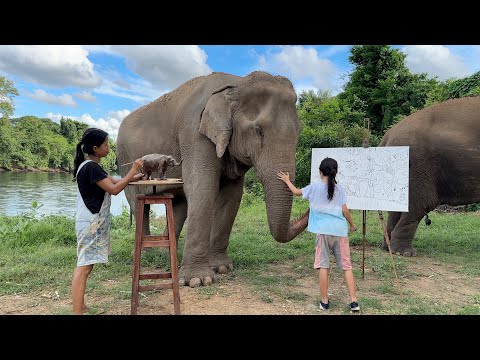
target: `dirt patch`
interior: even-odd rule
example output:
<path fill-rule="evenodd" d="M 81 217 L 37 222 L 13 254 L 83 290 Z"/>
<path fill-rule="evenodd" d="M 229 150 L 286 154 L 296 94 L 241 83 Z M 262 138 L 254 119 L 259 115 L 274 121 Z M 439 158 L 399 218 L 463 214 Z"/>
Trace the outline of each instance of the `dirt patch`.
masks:
<path fill-rule="evenodd" d="M 361 314 L 384 314 L 409 313 L 406 309 L 418 307 L 421 314 L 423 305 L 428 313 L 441 306 L 441 313 L 458 313 L 465 306 L 480 307 L 480 277 L 468 276 L 458 272 L 458 265 L 447 264 L 425 257 L 402 258 L 404 265 L 400 278 L 401 292 L 397 288 L 393 269 L 386 280 L 384 272 L 375 271 L 375 267 L 368 265 L 371 254 L 367 253 L 364 279 L 357 275 L 356 279 L 358 299 L 362 308 Z M 245 282 L 247 280 L 234 276 L 220 274 L 213 286 L 200 288 L 180 287 L 181 314 L 210 315 L 283 315 L 326 314 L 318 310 L 319 293 L 317 273 L 313 268 L 298 271 L 298 263 L 285 263 L 272 266 L 272 274 L 277 277 L 290 277 L 289 285 L 278 285 L 274 291 L 265 290 Z M 69 314 L 71 307 L 70 294 L 60 294 L 56 291 L 32 294 L 21 294 L 0 296 L 0 314 Z M 105 280 L 105 287 L 114 290 L 107 295 L 99 295 L 97 290 L 87 290 L 86 300 L 89 305 L 105 308 L 107 315 L 128 315 L 130 311 L 130 291 L 115 290 L 122 282 L 129 283 L 129 279 L 121 280 Z M 170 289 L 157 292 L 141 293 L 138 315 L 165 315 L 173 313 L 172 295 Z M 348 314 L 348 294 L 341 271 L 334 269 L 331 274 L 329 288 L 331 307 L 327 314 Z M 362 253 L 360 248 L 353 247 L 352 252 Z M 355 263 L 357 271 L 360 267 Z"/>

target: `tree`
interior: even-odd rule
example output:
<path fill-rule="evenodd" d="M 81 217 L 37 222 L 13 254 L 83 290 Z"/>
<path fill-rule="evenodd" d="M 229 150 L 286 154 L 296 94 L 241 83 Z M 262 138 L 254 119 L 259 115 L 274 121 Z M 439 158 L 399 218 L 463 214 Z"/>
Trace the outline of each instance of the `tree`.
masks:
<path fill-rule="evenodd" d="M 1 117 L 9 117 L 13 115 L 14 111 L 14 107 L 13 96 L 18 96 L 19 94 L 12 81 L 9 80 L 4 77 L 0 76 L 0 111 Z"/>
<path fill-rule="evenodd" d="M 412 74 L 405 65 L 405 55 L 399 49 L 392 49 L 387 45 L 356 45 L 351 47 L 349 60 L 355 68 L 344 88 L 344 92 L 338 95 L 348 103 L 353 111 L 363 112 L 371 121 L 371 128 L 374 133 L 381 134 L 401 115 L 408 115 L 415 111 L 424 107 L 429 92 L 438 82 L 434 79 L 428 79 L 426 74 Z"/>
<path fill-rule="evenodd" d="M 480 71 L 470 76 L 464 78 L 458 79 L 447 79 L 446 81 L 439 83 L 429 92 L 427 101 L 426 106 L 453 98 L 459 98 L 469 96 L 476 96 L 480 95 Z"/>

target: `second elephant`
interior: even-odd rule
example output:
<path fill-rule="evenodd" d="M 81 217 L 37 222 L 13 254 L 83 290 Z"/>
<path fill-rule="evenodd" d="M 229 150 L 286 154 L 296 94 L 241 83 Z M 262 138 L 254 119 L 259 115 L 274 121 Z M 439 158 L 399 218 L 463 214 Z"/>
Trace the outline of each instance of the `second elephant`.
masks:
<path fill-rule="evenodd" d="M 419 222 L 427 214 L 441 204 L 456 205 L 480 202 L 480 96 L 449 100 L 421 110 L 407 117 L 386 132 L 379 146 L 409 146 L 410 159 L 409 182 L 409 212 L 389 212 L 387 230 L 391 239 L 392 251 L 407 256 L 415 255 L 416 251 L 412 243 Z"/>

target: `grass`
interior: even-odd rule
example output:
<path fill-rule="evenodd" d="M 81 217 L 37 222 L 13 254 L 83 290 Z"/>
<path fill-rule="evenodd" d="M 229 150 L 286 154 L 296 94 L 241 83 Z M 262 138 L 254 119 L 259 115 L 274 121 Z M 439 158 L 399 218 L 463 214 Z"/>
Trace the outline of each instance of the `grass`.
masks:
<path fill-rule="evenodd" d="M 222 281 L 237 280 L 245 284 L 255 293 L 262 302 L 269 304 L 285 300 L 313 305 L 317 303 L 318 292 L 313 296 L 299 289 L 298 282 L 313 276 L 312 284 L 316 284 L 316 274 L 312 267 L 314 235 L 305 231 L 292 241 L 284 244 L 275 242 L 269 233 L 264 203 L 260 199 L 249 196 L 242 204 L 230 237 L 229 254 L 235 265 L 235 270 L 224 276 Z M 26 214 L 12 217 L 0 216 L 0 295 L 25 294 L 57 291 L 62 300 L 70 297 L 71 278 L 76 262 L 76 243 L 73 219 L 59 215 L 37 218 Z M 467 298 L 456 307 L 435 305 L 427 295 L 409 293 L 399 299 L 399 292 L 395 285 L 391 259 L 387 253 L 380 249 L 383 231 L 377 212 L 371 210 L 367 213 L 366 242 L 369 251 L 364 264 L 369 278 L 375 277 L 376 282 L 363 288 L 362 308 L 368 308 L 371 314 L 480 314 L 480 292 Z M 478 233 L 480 226 L 480 216 L 476 213 L 444 214 L 433 212 L 429 215 L 433 225 L 426 227 L 423 220 L 418 227 L 414 242 L 418 253 L 441 264 L 447 264 L 455 273 L 470 277 L 477 282 L 480 275 L 480 243 Z M 112 218 L 112 251 L 109 264 L 96 266 L 89 279 L 87 291 L 124 300 L 130 298 L 134 228 L 128 225 L 128 211 Z M 395 264 L 398 275 L 404 284 L 416 278 L 426 278 L 436 275 L 423 267 L 421 261 L 395 256 Z M 350 236 L 352 251 L 355 279 L 361 278 L 362 246 L 362 211 L 353 210 L 352 214 L 359 230 Z M 169 268 L 168 252 L 155 249 L 142 257 L 142 266 L 154 268 Z M 216 294 L 228 297 L 228 292 L 215 283 L 211 286 L 198 288 L 199 294 L 208 298 Z M 299 215 L 308 208 L 308 202 L 295 198 L 291 217 Z M 178 257 L 180 264 L 184 242 L 185 228 L 180 237 Z M 165 222 L 163 217 L 153 220 L 156 228 L 163 229 Z M 333 275 L 339 283 L 342 278 L 341 271 L 335 269 Z M 339 305 L 337 310 L 343 313 L 347 311 Z"/>

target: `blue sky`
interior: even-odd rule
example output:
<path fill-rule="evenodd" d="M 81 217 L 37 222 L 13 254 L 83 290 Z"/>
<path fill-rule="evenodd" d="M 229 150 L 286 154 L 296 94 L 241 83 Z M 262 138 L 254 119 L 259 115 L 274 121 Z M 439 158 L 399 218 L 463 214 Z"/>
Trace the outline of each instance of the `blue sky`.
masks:
<path fill-rule="evenodd" d="M 243 76 L 255 70 L 262 70 L 288 77 L 294 85 L 297 93 L 307 89 L 328 90 L 334 95 L 341 90 L 346 78 L 352 67 L 348 61 L 350 45 L 287 46 L 273 45 L 269 46 L 243 45 L 97 45 L 89 46 L 71 45 L 1 45 L 0 50 L 0 74 L 13 81 L 20 94 L 14 98 L 15 108 L 14 117 L 29 115 L 49 118 L 58 123 L 62 116 L 72 118 L 106 130 L 115 139 L 119 126 L 124 117 L 139 107 L 174 89 L 191 78 L 217 71 Z M 442 80 L 453 77 L 464 77 L 480 70 L 480 45 L 445 46 L 441 45 L 393 45 L 407 55 L 406 64 L 413 73 L 425 72 Z"/>

